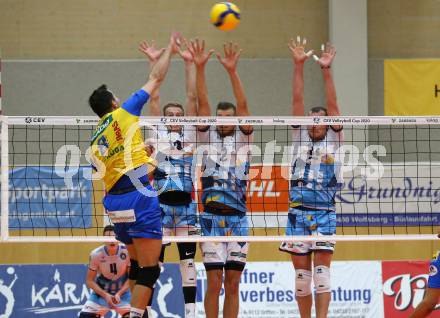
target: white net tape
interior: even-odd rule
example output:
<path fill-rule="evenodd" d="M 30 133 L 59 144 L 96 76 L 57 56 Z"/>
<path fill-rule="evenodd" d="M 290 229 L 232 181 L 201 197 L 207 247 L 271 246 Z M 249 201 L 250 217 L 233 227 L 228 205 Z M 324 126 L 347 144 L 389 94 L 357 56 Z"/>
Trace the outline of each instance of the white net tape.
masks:
<path fill-rule="evenodd" d="M 215 215 L 217 226 L 226 227 L 220 231 L 214 230 L 211 235 L 184 237 L 166 237 L 167 241 L 175 242 L 180 241 L 257 241 L 262 242 L 286 240 L 286 225 L 297 234 L 295 238 L 304 241 L 322 240 L 317 233 L 333 234 L 333 223 L 336 234 L 331 237 L 335 241 L 411 240 L 435 240 L 440 218 L 440 117 L 340 117 L 141 117 L 140 125 L 146 141 L 153 146 L 159 166 L 169 159 L 157 155 L 163 148 L 159 127 L 183 126 L 181 135 L 196 133 L 192 143 L 195 158 L 190 174 L 194 187 L 192 195 L 196 209 L 196 228 L 200 225 L 210 201 L 204 193 L 217 184 L 200 158 L 206 146 L 218 148 L 218 140 L 203 140 L 193 126 L 210 126 L 214 132 L 217 126 L 253 125 L 253 141 L 232 140 L 233 149 L 239 143 L 247 149 L 241 161 L 249 164 L 246 178 L 242 177 L 243 208 L 238 215 L 247 219 L 247 224 L 238 222 L 244 229 L 228 229 L 228 225 L 218 225 L 221 215 Z M 99 121 L 97 117 L 59 117 L 27 116 L 12 117 L 2 116 L 1 156 L 2 160 L 1 179 L 1 237 L 3 241 L 25 242 L 36 241 L 60 242 L 93 241 L 106 241 L 101 235 L 102 229 L 109 222 L 101 202 L 105 194 L 102 181 L 93 178 L 88 157 L 91 137 Z M 296 139 L 294 131 L 308 134 L 308 126 L 318 127 L 324 125 L 343 125 L 344 139 L 331 151 L 316 151 L 318 143 Z M 326 194 L 327 202 L 321 197 L 313 209 L 303 202 L 297 203 L 292 188 Z M 323 188 L 320 179 L 330 164 L 336 177 L 331 192 L 327 186 Z M 308 155 L 308 144 L 315 145 L 308 158 L 301 162 L 302 154 Z M 307 214 L 311 210 L 320 210 L 324 221 L 316 214 Z M 326 138 L 320 143 L 330 141 L 330 133 L 335 134 L 329 129 Z M 240 191 L 228 187 L 229 192 Z"/>

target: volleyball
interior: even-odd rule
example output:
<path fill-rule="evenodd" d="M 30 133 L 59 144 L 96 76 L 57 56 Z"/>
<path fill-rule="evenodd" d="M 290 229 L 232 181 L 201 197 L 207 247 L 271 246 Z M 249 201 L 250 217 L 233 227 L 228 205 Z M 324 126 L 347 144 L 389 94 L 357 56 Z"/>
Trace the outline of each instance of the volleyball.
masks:
<path fill-rule="evenodd" d="M 232 30 L 236 28 L 240 22 L 240 10 L 235 4 L 228 2 L 221 2 L 214 5 L 211 10 L 210 16 L 212 24 L 219 29 L 223 31 L 228 31 Z"/>

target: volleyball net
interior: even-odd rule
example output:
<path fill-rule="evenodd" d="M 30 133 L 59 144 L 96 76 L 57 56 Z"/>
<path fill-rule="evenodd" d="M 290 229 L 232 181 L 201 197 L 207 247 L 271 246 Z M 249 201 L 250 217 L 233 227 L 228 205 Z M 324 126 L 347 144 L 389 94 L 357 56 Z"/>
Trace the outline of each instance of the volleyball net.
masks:
<path fill-rule="evenodd" d="M 161 194 L 160 178 L 173 182 L 174 190 L 185 189 L 185 178 L 191 180 L 191 198 L 198 218 L 202 216 L 211 201 L 222 202 L 222 191 L 231 192 L 244 203 L 238 214 L 247 216 L 246 236 L 220 236 L 168 237 L 168 241 L 284 241 L 289 209 L 299 206 L 291 203 L 291 189 L 301 187 L 302 191 L 329 192 L 329 188 L 316 181 L 324 178 L 329 168 L 334 175 L 330 181 L 335 200 L 329 197 L 329 211 L 334 205 L 336 213 L 336 234 L 331 238 L 336 241 L 377 240 L 435 240 L 440 217 L 440 117 L 342 117 L 141 117 L 140 124 L 146 145 L 150 145 L 157 167 L 156 172 L 151 181 Z M 56 242 L 77 241 L 105 241 L 101 231 L 110 221 L 102 204 L 105 193 L 103 182 L 92 169 L 90 141 L 99 121 L 97 117 L 1 116 L 1 241 L 52 241 Z M 334 127 L 343 125 L 343 139 L 328 151 L 327 138 L 313 143 L 304 139 L 299 147 L 295 131 L 299 130 L 307 136 L 314 127 Z M 227 136 L 230 140 L 201 138 L 197 128 L 202 126 L 218 133 L 229 126 L 238 132 Z M 239 126 L 253 126 L 252 138 L 237 140 Z M 304 233 L 300 240 L 319 240 L 315 234 Z M 206 196 L 209 187 L 218 187 L 216 195 Z M 326 144 L 310 151 L 309 144 Z M 106 155 L 113 155 L 118 151 L 112 149 Z M 185 134 L 191 134 L 192 138 L 184 138 Z M 179 144 L 180 140 L 185 140 L 185 145 Z M 228 164 L 223 166 L 226 155 Z"/>

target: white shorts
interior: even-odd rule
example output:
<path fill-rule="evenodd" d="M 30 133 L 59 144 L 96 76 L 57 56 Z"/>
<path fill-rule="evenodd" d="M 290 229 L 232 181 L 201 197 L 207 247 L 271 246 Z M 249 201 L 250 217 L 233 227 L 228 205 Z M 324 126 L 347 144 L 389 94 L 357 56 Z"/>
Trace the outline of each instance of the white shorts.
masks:
<path fill-rule="evenodd" d="M 282 251 L 287 252 L 291 254 L 298 255 L 307 255 L 315 251 L 326 251 L 333 252 L 335 247 L 336 242 L 329 240 L 322 240 L 322 241 L 292 241 L 294 242 L 285 241 L 280 245 L 279 250 Z M 323 236 L 323 238 L 328 235 L 322 235 L 318 234 L 318 236 Z"/>
<path fill-rule="evenodd" d="M 245 242 L 230 242 L 226 243 L 202 242 L 201 247 L 203 258 L 203 262 L 205 266 L 206 270 L 220 269 L 243 270 L 245 265 L 249 246 L 249 243 Z"/>
<path fill-rule="evenodd" d="M 194 225 L 184 225 L 186 226 L 181 226 L 173 228 L 165 227 L 163 229 L 163 236 L 179 236 L 187 237 L 191 236 L 191 237 L 195 236 L 199 236 L 201 235 L 200 228 Z M 164 239 L 162 242 L 163 245 L 170 245 L 170 242 Z"/>
<path fill-rule="evenodd" d="M 117 304 L 115 308 L 111 308 L 105 300 L 101 297 L 96 294 L 93 291 L 91 295 L 82 308 L 82 312 L 98 314 L 98 315 L 103 316 L 111 310 L 115 310 L 118 314 L 123 315 L 130 312 L 130 293 L 126 293 L 121 297 L 121 301 Z"/>

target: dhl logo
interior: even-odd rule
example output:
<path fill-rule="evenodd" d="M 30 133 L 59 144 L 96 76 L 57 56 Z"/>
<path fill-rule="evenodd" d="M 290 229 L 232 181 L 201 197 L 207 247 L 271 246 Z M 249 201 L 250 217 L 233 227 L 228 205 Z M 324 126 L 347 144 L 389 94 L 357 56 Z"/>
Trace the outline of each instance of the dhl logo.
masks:
<path fill-rule="evenodd" d="M 282 212 L 288 212 L 289 196 L 289 184 L 286 178 L 286 167 L 280 166 L 251 166 L 250 181 L 248 182 L 247 193 L 247 211 L 251 213 Z M 202 191 L 200 183 L 198 184 L 199 211 L 203 211 L 201 200 Z"/>

